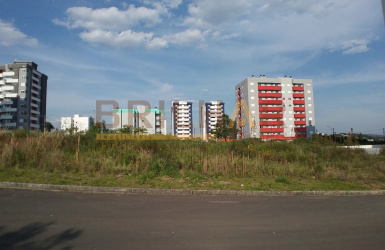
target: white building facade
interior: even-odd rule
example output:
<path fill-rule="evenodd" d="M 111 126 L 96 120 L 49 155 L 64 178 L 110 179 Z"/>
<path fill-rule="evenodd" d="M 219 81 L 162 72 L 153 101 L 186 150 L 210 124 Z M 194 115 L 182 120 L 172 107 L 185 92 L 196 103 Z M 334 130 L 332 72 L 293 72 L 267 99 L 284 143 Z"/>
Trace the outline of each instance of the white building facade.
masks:
<path fill-rule="evenodd" d="M 174 135 L 181 138 L 192 138 L 193 136 L 193 131 L 192 108 L 192 102 L 182 101 L 174 101 L 172 102 L 171 113 L 171 123 L 172 135 Z"/>
<path fill-rule="evenodd" d="M 315 121 L 312 79 L 293 79 L 292 77 L 270 78 L 262 75 L 259 77 L 253 77 L 245 79 L 235 87 L 235 96 L 237 104 L 236 111 L 237 120 L 243 120 L 238 126 L 239 131 L 238 138 L 256 138 L 267 139 L 288 140 L 300 137 L 311 137 L 315 132 Z"/>
<path fill-rule="evenodd" d="M 61 130 L 64 131 L 68 129 L 72 129 L 72 128 L 76 130 L 76 132 L 84 132 L 90 129 L 91 121 L 92 118 L 88 117 L 83 117 L 77 114 L 75 114 L 73 118 L 71 117 L 61 117 Z"/>

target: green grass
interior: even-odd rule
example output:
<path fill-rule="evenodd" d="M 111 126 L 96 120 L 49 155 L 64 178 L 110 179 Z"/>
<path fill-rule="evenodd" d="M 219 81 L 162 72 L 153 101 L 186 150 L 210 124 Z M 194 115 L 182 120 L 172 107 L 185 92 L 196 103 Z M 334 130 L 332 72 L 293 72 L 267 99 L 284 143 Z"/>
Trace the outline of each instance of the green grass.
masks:
<path fill-rule="evenodd" d="M 333 143 L 322 138 L 301 139 L 288 142 L 245 140 L 229 142 L 173 141 L 97 141 L 94 133 L 75 135 L 66 135 L 62 133 L 38 133 L 16 132 L 12 134 L 0 133 L 0 181 L 94 186 L 189 189 L 252 190 L 362 190 L 385 189 L 385 154 L 369 155 L 364 151 L 336 147 Z"/>

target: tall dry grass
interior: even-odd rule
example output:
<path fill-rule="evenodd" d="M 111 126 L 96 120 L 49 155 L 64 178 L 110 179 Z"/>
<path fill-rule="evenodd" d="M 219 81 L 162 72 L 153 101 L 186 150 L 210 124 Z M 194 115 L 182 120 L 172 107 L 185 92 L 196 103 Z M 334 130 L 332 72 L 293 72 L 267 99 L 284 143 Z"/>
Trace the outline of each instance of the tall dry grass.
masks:
<path fill-rule="evenodd" d="M 51 172 L 93 174 L 97 173 L 101 175 L 124 174 L 177 177 L 191 172 L 203 175 L 222 176 L 233 178 L 237 177 L 284 176 L 294 178 L 306 178 L 352 180 L 385 180 L 385 155 L 370 155 L 363 151 L 336 147 L 333 143 L 321 138 L 304 139 L 286 142 L 251 140 L 244 140 L 228 142 L 176 141 L 97 141 L 94 133 L 68 135 L 59 132 L 53 133 L 39 133 L 17 132 L 8 135 L 3 130 L 0 134 L 0 168 L 35 168 Z"/>

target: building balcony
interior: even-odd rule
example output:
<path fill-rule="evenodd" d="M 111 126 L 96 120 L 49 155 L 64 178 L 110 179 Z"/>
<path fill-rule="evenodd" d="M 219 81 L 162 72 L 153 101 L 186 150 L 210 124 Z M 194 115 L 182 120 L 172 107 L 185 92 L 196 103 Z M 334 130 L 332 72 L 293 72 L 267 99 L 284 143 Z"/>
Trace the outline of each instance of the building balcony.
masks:
<path fill-rule="evenodd" d="M 260 125 L 263 126 L 281 126 L 285 123 L 282 121 L 260 121 Z"/>
<path fill-rule="evenodd" d="M 38 89 L 41 89 L 41 86 L 36 83 L 34 83 L 33 81 L 32 86 Z"/>
<path fill-rule="evenodd" d="M 33 89 L 32 88 L 31 93 L 38 95 L 39 95 L 39 92 Z"/>
<path fill-rule="evenodd" d="M 260 131 L 260 133 L 280 133 L 284 132 L 284 128 L 261 128 Z"/>
<path fill-rule="evenodd" d="M 38 102 L 41 102 L 40 99 L 32 96 L 31 99 Z"/>
<path fill-rule="evenodd" d="M 14 74 L 16 73 L 11 71 L 9 72 L 3 72 L 1 76 L 0 74 L 0 77 L 8 77 L 16 75 Z"/>
<path fill-rule="evenodd" d="M 280 105 L 282 104 L 282 100 L 259 100 L 259 104 L 261 105 L 265 104 L 266 105 L 272 104 L 270 105 Z"/>
<path fill-rule="evenodd" d="M 5 81 L 4 80 L 0 80 L 0 86 L 1 86 L 5 85 Z"/>
<path fill-rule="evenodd" d="M 0 106 L 3 105 L 12 105 L 13 103 L 13 101 L 9 100 L 3 100 L 5 101 L 0 101 Z"/>
<path fill-rule="evenodd" d="M 294 114 L 294 118 L 306 118 L 306 114 Z"/>
<path fill-rule="evenodd" d="M 16 98 L 17 97 L 17 93 L 4 93 L 5 98 Z"/>
<path fill-rule="evenodd" d="M 37 121 L 40 119 L 37 117 L 31 116 L 30 119 L 32 121 Z"/>
<path fill-rule="evenodd" d="M 261 97 L 269 97 L 276 98 L 280 98 L 282 97 L 282 93 L 258 93 L 258 96 Z"/>
<path fill-rule="evenodd" d="M 261 90 L 266 91 L 281 91 L 282 87 L 281 89 L 281 86 L 258 86 L 258 91 L 263 91 Z"/>
<path fill-rule="evenodd" d="M 40 112 L 36 110 L 32 109 L 31 112 L 33 114 L 40 115 Z"/>
<path fill-rule="evenodd" d="M 304 87 L 293 87 L 292 90 L 295 91 L 304 91 Z"/>
<path fill-rule="evenodd" d="M 298 132 L 306 132 L 307 131 L 306 127 L 298 127 L 300 128 L 295 128 L 295 131 Z"/>
<path fill-rule="evenodd" d="M 293 93 L 293 98 L 304 98 L 304 93 Z"/>
<path fill-rule="evenodd" d="M 305 103 L 305 101 L 303 100 L 294 100 L 293 103 L 295 105 L 304 105 Z"/>
<path fill-rule="evenodd" d="M 293 108 L 294 112 L 301 112 L 305 111 L 305 107 L 295 107 Z"/>
<path fill-rule="evenodd" d="M 306 121 L 294 121 L 294 124 L 297 125 L 306 125 Z"/>
<path fill-rule="evenodd" d="M 6 84 L 9 83 L 18 83 L 18 79 L 12 79 L 6 78 L 4 79 L 3 79 Z"/>
<path fill-rule="evenodd" d="M 261 107 L 260 106 L 259 111 L 263 111 L 270 112 L 268 111 L 273 112 L 281 112 L 283 111 L 283 107 Z"/>
<path fill-rule="evenodd" d="M 12 115 L 0 115 L 0 120 L 10 120 L 14 117 Z"/>
<path fill-rule="evenodd" d="M 17 108 L 5 107 L 1 108 L 0 107 L 0 112 L 16 112 L 17 110 Z"/>
<path fill-rule="evenodd" d="M 261 119 L 278 119 L 283 118 L 283 114 L 260 114 L 259 117 Z"/>
<path fill-rule="evenodd" d="M 14 86 L 10 85 L 7 85 L 0 87 L 0 91 L 14 91 Z"/>
<path fill-rule="evenodd" d="M 9 123 L 5 123 L 1 126 L 4 128 L 9 127 L 16 127 L 16 123 L 15 123 L 7 122 Z"/>
<path fill-rule="evenodd" d="M 32 103 L 31 102 L 31 106 L 37 108 L 39 108 L 38 104 Z"/>
<path fill-rule="evenodd" d="M 30 126 L 30 128 L 39 129 L 40 127 L 40 125 L 38 124 L 31 123 Z"/>

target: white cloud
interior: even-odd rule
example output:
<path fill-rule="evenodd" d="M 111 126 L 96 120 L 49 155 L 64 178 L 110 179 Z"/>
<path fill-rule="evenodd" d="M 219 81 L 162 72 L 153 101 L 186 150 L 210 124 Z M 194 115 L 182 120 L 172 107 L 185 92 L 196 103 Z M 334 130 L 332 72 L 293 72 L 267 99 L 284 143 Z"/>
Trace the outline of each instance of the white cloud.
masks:
<path fill-rule="evenodd" d="M 23 33 L 18 29 L 11 23 L 7 23 L 0 20 L 0 45 L 3 46 L 23 45 L 27 46 L 34 47 L 38 45 L 38 41 L 36 38 L 30 37 L 29 37 Z"/>
<path fill-rule="evenodd" d="M 73 7 L 68 9 L 66 19 L 53 19 L 54 24 L 65 26 L 70 29 L 80 29 L 81 38 L 93 44 L 107 45 L 119 48 L 134 48 L 141 47 L 149 49 L 169 48 L 174 45 L 179 46 L 193 46 L 204 47 L 211 46 L 216 42 L 227 40 L 236 40 L 233 44 L 233 50 L 243 50 L 248 47 L 251 51 L 260 51 L 260 54 L 284 53 L 309 51 L 338 50 L 345 54 L 354 54 L 369 51 L 369 45 L 374 39 L 373 29 L 367 29 L 379 22 L 376 15 L 369 15 L 362 19 L 356 18 L 364 12 L 371 13 L 378 7 L 375 3 L 362 0 L 327 0 L 323 1 L 313 0 L 240 0 L 236 1 L 230 0 L 193 0 L 187 7 L 187 14 L 181 16 L 175 9 L 181 6 L 182 0 L 163 0 L 157 1 L 141 0 L 145 6 L 137 7 L 130 5 L 125 9 L 121 10 L 115 7 L 95 9 L 84 7 Z M 185 31 L 180 31 L 181 26 L 185 27 Z"/>
<path fill-rule="evenodd" d="M 152 26 L 161 22 L 161 16 L 166 14 L 166 10 L 162 8 L 152 9 L 144 7 L 140 7 L 136 8 L 134 5 L 130 5 L 126 10 L 120 10 L 116 7 L 93 9 L 86 7 L 74 7 L 67 9 L 67 19 L 65 20 L 53 19 L 54 24 L 62 25 L 68 28 L 74 29 L 77 28 L 81 28 L 89 30 L 97 29 L 118 30 L 126 29 L 133 26 L 141 24 L 148 26 Z"/>
<path fill-rule="evenodd" d="M 353 54 L 365 52 L 369 50 L 368 46 L 367 48 L 368 42 L 367 40 L 362 40 L 352 39 L 354 40 L 344 41 L 339 44 L 335 45 L 330 45 L 330 50 L 331 52 L 338 51 L 343 51 L 343 54 Z"/>
<path fill-rule="evenodd" d="M 182 0 L 163 0 L 156 2 L 155 2 L 152 0 L 143 0 L 142 2 L 147 5 L 149 5 L 160 4 L 169 8 L 175 9 L 173 8 L 178 8 L 179 6 L 182 2 Z"/>
<path fill-rule="evenodd" d="M 197 0 L 188 5 L 188 12 L 192 18 L 187 18 L 185 22 L 186 24 L 190 23 L 200 27 L 204 25 L 211 27 L 216 27 L 224 23 L 233 21 L 233 19 L 243 14 L 247 13 L 249 9 L 253 4 L 254 1 L 248 0 L 236 0 L 238 1 L 231 0 L 209 1 L 201 0 Z"/>
<path fill-rule="evenodd" d="M 92 44 L 101 44 L 108 45 L 120 48 L 135 48 L 147 43 L 151 41 L 153 35 L 152 33 L 136 32 L 129 30 L 124 31 L 119 33 L 118 32 L 98 30 L 94 30 L 89 32 L 82 32 L 80 35 L 82 39 L 91 43 Z"/>
<path fill-rule="evenodd" d="M 205 40 L 206 33 L 201 32 L 201 30 L 197 29 L 189 29 L 172 35 L 168 37 L 168 40 L 172 43 L 181 46 L 186 46 L 198 44 L 204 45 L 206 38 Z"/>

